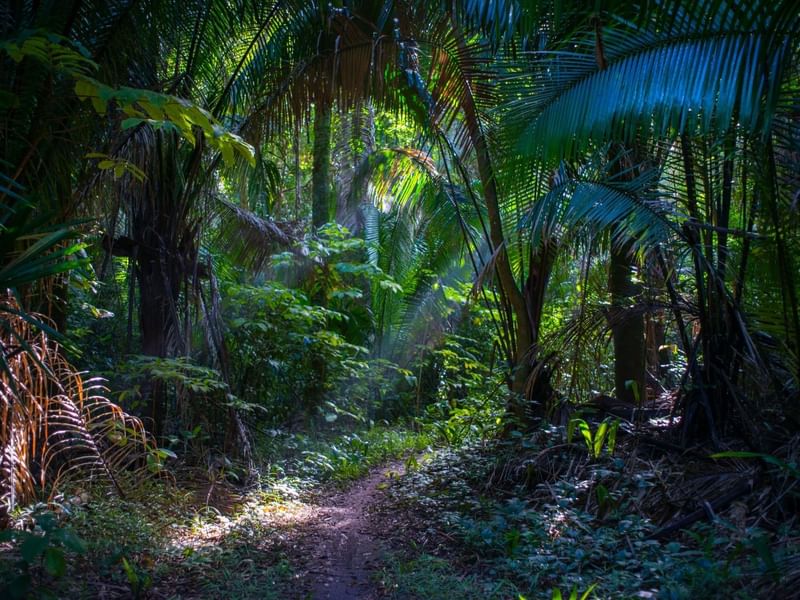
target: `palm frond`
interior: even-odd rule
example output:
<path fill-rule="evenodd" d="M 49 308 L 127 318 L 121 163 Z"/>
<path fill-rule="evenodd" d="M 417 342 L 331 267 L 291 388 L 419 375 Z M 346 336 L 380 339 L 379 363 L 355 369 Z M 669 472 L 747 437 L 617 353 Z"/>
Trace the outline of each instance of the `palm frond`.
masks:
<path fill-rule="evenodd" d="M 788 38 L 765 32 L 717 33 L 675 38 L 651 34 L 638 34 L 638 44 L 627 43 L 623 51 L 608 52 L 608 67 L 597 69 L 595 57 L 587 52 L 556 51 L 536 54 L 534 71 L 529 81 L 518 80 L 512 93 L 525 96 L 508 104 L 508 110 L 519 127 L 519 151 L 552 162 L 570 156 L 610 139 L 633 141 L 644 132 L 660 137 L 700 131 L 726 132 L 735 124 L 755 135 L 764 135 L 770 129 L 787 58 L 791 52 Z"/>
<path fill-rule="evenodd" d="M 293 235 L 271 219 L 260 217 L 248 210 L 220 198 L 217 213 L 220 226 L 216 233 L 216 241 L 222 249 L 230 255 L 234 261 L 256 271 L 262 270 L 268 263 L 272 255 L 279 249 L 293 248 L 297 241 Z"/>
<path fill-rule="evenodd" d="M 618 177 L 614 179 L 594 179 L 583 177 L 570 177 L 562 170 L 561 181 L 533 205 L 521 223 L 521 227 L 530 229 L 532 246 L 537 247 L 546 236 L 559 236 L 568 231 L 574 235 L 584 227 L 595 233 L 610 230 L 615 243 L 632 242 L 638 249 L 653 249 L 681 235 L 675 223 L 680 217 L 674 205 L 655 192 L 659 172 L 652 168 L 632 181 L 625 181 Z"/>
<path fill-rule="evenodd" d="M 65 360 L 59 347 L 43 330 L 20 316 L 5 319 L 9 326 L 0 329 L 0 346 L 7 368 L 0 373 L 0 502 L 0 519 L 4 519 L 17 504 L 31 500 L 48 489 L 52 496 L 66 481 L 111 481 L 120 493 L 124 490 L 117 474 L 129 470 L 135 471 L 145 464 L 144 455 L 153 449 L 152 443 L 145 433 L 141 421 L 129 415 L 105 398 L 102 382 L 96 379 L 87 381 Z M 3 302 L 15 307 L 14 299 L 7 296 Z M 47 321 L 43 316 L 35 315 L 38 320 Z"/>

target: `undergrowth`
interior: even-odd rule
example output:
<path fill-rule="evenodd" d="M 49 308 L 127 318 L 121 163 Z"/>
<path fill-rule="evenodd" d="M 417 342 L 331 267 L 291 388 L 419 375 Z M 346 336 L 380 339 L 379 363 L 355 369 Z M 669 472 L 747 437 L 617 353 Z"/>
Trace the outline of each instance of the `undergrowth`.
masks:
<path fill-rule="evenodd" d="M 545 598 L 579 596 L 591 589 L 590 598 L 754 598 L 768 592 L 789 593 L 781 575 L 796 563 L 800 550 L 796 535 L 788 544 L 774 544 L 777 536 L 755 527 L 738 527 L 721 514 L 710 524 L 700 524 L 666 542 L 650 538 L 657 527 L 638 512 L 635 500 L 653 484 L 647 473 L 631 473 L 619 457 L 593 461 L 575 478 L 565 477 L 503 488 L 497 481 L 508 454 L 501 442 L 489 446 L 473 445 L 458 449 L 445 449 L 390 489 L 389 511 L 403 511 L 411 516 L 403 540 L 394 540 L 406 550 L 389 558 L 384 571 L 384 584 L 395 598 Z"/>
<path fill-rule="evenodd" d="M 361 432 L 345 433 L 327 439 L 301 434 L 276 434 L 265 453 L 273 458 L 269 472 L 272 476 L 282 477 L 288 475 L 302 482 L 322 482 L 331 481 L 341 483 L 357 479 L 365 474 L 371 468 L 387 461 L 425 450 L 433 444 L 434 438 L 426 432 L 384 427 L 375 427 Z"/>
<path fill-rule="evenodd" d="M 262 506 L 245 497 L 245 505 L 233 507 L 228 516 L 213 506 L 199 502 L 194 492 L 163 482 L 148 482 L 127 498 L 110 496 L 98 490 L 75 497 L 55 514 L 42 506 L 16 514 L 17 530 L 24 531 L 46 514 L 58 521 L 58 530 L 67 532 L 84 546 L 85 551 L 79 555 L 70 555 L 58 577 L 43 565 L 32 564 L 34 575 L 29 585 L 21 586 L 14 583 L 25 570 L 19 559 L 25 555 L 25 545 L 8 545 L 0 553 L 0 589 L 4 598 L 94 598 L 101 594 L 113 598 L 147 598 L 155 594 L 159 597 L 176 598 L 217 597 L 244 598 L 253 597 L 257 589 L 261 598 L 281 598 L 291 575 L 286 565 L 274 548 L 251 540 L 269 539 L 272 532 L 258 513 Z"/>
<path fill-rule="evenodd" d="M 476 436 L 460 446 L 447 446 L 435 432 L 376 427 L 362 432 L 333 434 L 326 439 L 297 433 L 273 432 L 260 449 L 260 477 L 244 483 L 238 464 L 205 470 L 182 463 L 172 466 L 175 479 L 150 479 L 122 499 L 102 488 L 76 489 L 59 497 L 56 506 L 37 505 L 14 513 L 16 534 L 0 544 L 1 597 L 95 598 L 101 590 L 109 598 L 288 598 L 297 589 L 296 552 L 292 552 L 294 528 L 314 519 L 314 497 L 326 486 L 341 486 L 364 475 L 372 467 L 393 459 L 406 458 L 407 475 L 382 486 L 387 495 L 381 510 L 395 520 L 382 530 L 390 551 L 383 560 L 378 582 L 387 598 L 414 599 L 655 598 L 665 599 L 787 597 L 787 574 L 796 569 L 800 552 L 797 531 L 770 531 L 725 512 L 663 541 L 652 538 L 656 529 L 645 508 L 664 474 L 636 463 L 627 449 L 585 447 L 581 440 L 567 443 L 553 431 L 491 443 Z"/>
<path fill-rule="evenodd" d="M 336 435 L 326 440 L 307 435 L 276 432 L 261 450 L 260 476 L 243 486 L 240 465 L 216 462 L 213 468 L 190 467 L 185 463 L 171 465 L 176 481 L 168 478 L 146 480 L 123 498 L 104 488 L 77 488 L 59 496 L 51 507 L 40 504 L 16 511 L 13 534 L 0 541 L 0 598 L 94 598 L 101 592 L 112 598 L 145 598 L 153 596 L 172 598 L 286 598 L 296 577 L 283 549 L 294 523 L 307 519 L 313 510 L 304 502 L 324 484 L 342 485 L 364 475 L 370 468 L 394 458 L 410 456 L 430 446 L 431 438 L 422 432 L 374 427 L 366 431 Z M 57 538 L 72 542 L 65 549 L 59 541 L 48 546 L 40 522 L 53 523 Z M 79 543 L 83 552 L 69 551 Z M 32 538 L 38 554 L 31 552 Z"/>

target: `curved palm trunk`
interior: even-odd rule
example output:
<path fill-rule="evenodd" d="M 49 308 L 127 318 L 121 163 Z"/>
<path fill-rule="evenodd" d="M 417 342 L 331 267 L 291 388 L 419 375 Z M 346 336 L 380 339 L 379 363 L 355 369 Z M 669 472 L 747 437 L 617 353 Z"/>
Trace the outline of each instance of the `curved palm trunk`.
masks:
<path fill-rule="evenodd" d="M 489 241 L 495 257 L 495 270 L 501 304 L 513 314 L 514 336 L 511 360 L 513 371 L 510 388 L 513 393 L 508 410 L 522 423 L 530 421 L 530 399 L 539 403 L 538 413 L 550 399 L 552 392 L 546 371 L 538 371 L 539 361 L 537 354 L 538 332 L 544 303 L 543 299 L 552 266 L 554 254 L 550 248 L 532 250 L 528 276 L 524 289 L 520 289 L 513 274 L 506 249 L 498 191 L 489 150 L 471 93 L 466 93 L 462 106 L 464 120 L 474 151 L 489 223 Z M 463 37 L 456 28 L 455 36 L 461 51 L 465 48 Z M 468 78 L 464 84 L 471 88 L 472 83 Z"/>

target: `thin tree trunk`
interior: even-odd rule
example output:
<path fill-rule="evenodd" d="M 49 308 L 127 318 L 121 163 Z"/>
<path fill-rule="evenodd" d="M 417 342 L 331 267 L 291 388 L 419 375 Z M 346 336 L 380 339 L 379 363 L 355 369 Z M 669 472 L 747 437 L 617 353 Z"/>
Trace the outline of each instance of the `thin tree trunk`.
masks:
<path fill-rule="evenodd" d="M 462 106 L 465 124 L 474 150 L 489 222 L 489 233 L 492 249 L 497 255 L 495 262 L 495 271 L 499 285 L 501 301 L 509 305 L 513 313 L 516 326 L 516 342 L 512 359 L 514 368 L 511 390 L 519 397 L 524 397 L 534 358 L 532 350 L 536 341 L 526 299 L 516 282 L 509 262 L 502 225 L 502 219 L 497 188 L 489 151 L 473 99 L 471 94 L 465 94 Z M 511 410 L 520 419 L 525 420 L 525 403 L 512 402 Z M 464 49 L 463 37 L 456 31 L 456 37 L 460 49 Z M 467 80 L 466 85 L 471 86 L 472 82 Z"/>
<path fill-rule="evenodd" d="M 316 230 L 330 220 L 333 196 L 331 189 L 330 176 L 331 150 L 331 131 L 332 111 L 330 106 L 323 106 L 318 103 L 315 109 L 314 124 L 312 183 L 312 226 Z M 324 392 L 326 376 L 326 364 L 324 359 L 320 354 L 316 353 L 311 356 L 310 365 L 314 375 L 311 385 L 307 387 L 303 394 L 304 398 L 306 417 L 310 419 L 314 409 L 320 405 L 324 397 Z M 325 304 L 324 290 L 321 290 L 311 298 L 312 302 L 321 305 Z"/>
<path fill-rule="evenodd" d="M 611 298 L 610 324 L 612 332 L 615 365 L 614 370 L 616 394 L 620 400 L 637 403 L 642 398 L 645 391 L 645 347 L 644 322 L 641 314 L 629 307 L 641 293 L 640 286 L 633 281 L 633 271 L 636 266 L 632 253 L 632 243 L 628 242 L 615 247 L 611 244 L 608 287 Z M 608 65 L 605 55 L 601 23 L 599 17 L 595 21 L 595 48 L 596 62 L 599 70 L 605 70 Z"/>
<path fill-rule="evenodd" d="M 301 141 L 300 134 L 300 127 L 299 122 L 295 124 L 293 149 L 294 153 L 294 166 L 295 188 L 294 219 L 298 219 L 301 201 L 302 190 L 301 181 L 301 166 L 300 161 L 301 149 L 300 145 Z"/>
<path fill-rule="evenodd" d="M 608 287 L 611 298 L 610 323 L 613 343 L 615 366 L 614 370 L 616 395 L 622 401 L 639 404 L 645 394 L 645 339 L 644 322 L 642 316 L 631 304 L 636 302 L 641 292 L 641 286 L 632 279 L 636 261 L 632 260 L 631 244 L 627 243 L 621 247 L 611 249 L 610 258 Z"/>
<path fill-rule="evenodd" d="M 720 199 L 720 205 L 717 212 L 717 225 L 719 229 L 717 235 L 717 259 L 718 265 L 717 270 L 720 281 L 723 285 L 727 277 L 728 241 L 727 230 L 729 226 L 733 190 L 735 141 L 734 134 L 730 133 L 724 144 L 723 171 L 722 191 Z"/>
<path fill-rule="evenodd" d="M 315 229 L 329 221 L 331 216 L 331 197 L 330 173 L 331 151 L 330 145 L 331 137 L 331 119 L 332 113 L 331 108 L 317 105 L 314 118 L 313 164 L 312 173 L 312 224 Z"/>
<path fill-rule="evenodd" d="M 684 404 L 682 425 L 684 441 L 697 437 L 716 439 L 716 426 L 712 409 L 712 402 L 707 392 L 708 374 L 706 360 L 713 354 L 711 345 L 713 325 L 709 315 L 711 311 L 711 281 L 707 288 L 705 277 L 706 270 L 703 263 L 703 259 L 710 261 L 710 256 L 704 253 L 711 251 L 710 242 L 703 243 L 697 229 L 696 224 L 704 220 L 700 218 L 697 194 L 696 164 L 691 143 L 687 135 L 682 135 L 681 140 L 681 149 L 686 182 L 687 204 L 688 215 L 697 223 L 688 223 L 684 225 L 684 231 L 692 251 L 699 318 L 700 332 L 698 336 L 704 360 L 701 370 L 697 355 L 697 344 L 694 343 L 692 352 L 687 354 L 688 369 L 692 379 L 693 389 L 687 394 Z"/>

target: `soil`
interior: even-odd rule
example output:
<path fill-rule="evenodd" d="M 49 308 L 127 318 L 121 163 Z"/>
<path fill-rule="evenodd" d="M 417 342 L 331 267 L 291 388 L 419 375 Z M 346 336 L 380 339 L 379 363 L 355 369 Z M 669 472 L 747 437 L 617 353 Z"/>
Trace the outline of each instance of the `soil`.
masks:
<path fill-rule="evenodd" d="M 375 575 L 379 567 L 379 558 L 384 547 L 382 543 L 383 533 L 379 528 L 379 521 L 370 518 L 372 509 L 378 504 L 389 481 L 403 474 L 403 462 L 395 462 L 375 469 L 366 477 L 355 482 L 346 490 L 325 496 L 316 504 L 314 517 L 304 525 L 299 533 L 299 542 L 295 549 L 296 554 L 293 561 L 301 575 L 297 598 L 311 598 L 315 600 L 374 600 L 382 597 Z"/>

